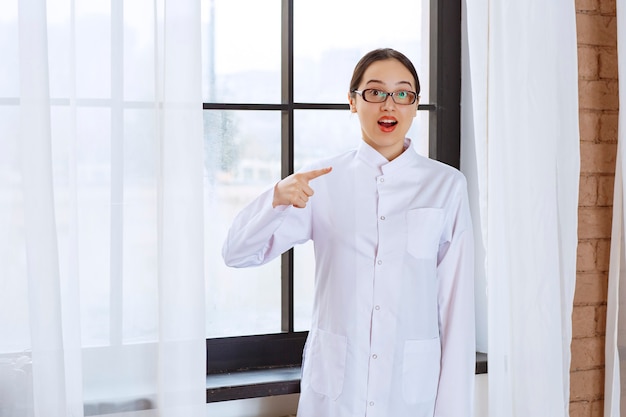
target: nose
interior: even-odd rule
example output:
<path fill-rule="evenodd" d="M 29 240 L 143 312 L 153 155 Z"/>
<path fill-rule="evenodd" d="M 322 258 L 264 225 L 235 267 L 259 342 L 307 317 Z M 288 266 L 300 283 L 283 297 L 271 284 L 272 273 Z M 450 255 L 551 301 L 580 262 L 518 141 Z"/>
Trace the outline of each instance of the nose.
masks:
<path fill-rule="evenodd" d="M 393 99 L 391 95 L 387 95 L 385 98 L 385 102 L 384 100 L 381 104 L 382 109 L 385 110 L 391 110 L 395 109 L 396 104 Z"/>

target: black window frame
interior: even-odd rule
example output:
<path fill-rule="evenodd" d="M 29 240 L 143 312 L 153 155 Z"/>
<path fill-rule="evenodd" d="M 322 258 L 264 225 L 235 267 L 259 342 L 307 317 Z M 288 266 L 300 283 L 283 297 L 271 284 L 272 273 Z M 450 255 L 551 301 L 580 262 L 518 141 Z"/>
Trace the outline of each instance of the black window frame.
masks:
<path fill-rule="evenodd" d="M 461 38 L 461 0 L 430 0 L 430 103 L 418 105 L 418 111 L 429 111 L 429 156 L 459 169 L 460 161 Z M 293 249 L 282 255 L 281 278 L 281 333 L 207 339 L 207 376 L 255 370 L 297 367 L 301 365 L 302 351 L 308 332 L 294 332 L 294 256 Z M 320 103 L 298 103 L 294 101 L 294 69 L 293 32 L 294 24 L 293 9 L 295 0 L 282 0 L 281 97 L 281 104 L 251 104 L 203 103 L 203 110 L 268 110 L 281 112 L 281 173 L 283 178 L 294 171 L 294 111 L 299 110 L 349 110 L 348 104 Z M 251 387 L 231 387 L 227 390 L 207 390 L 207 402 L 299 392 L 299 380 L 257 388 Z M 487 369 L 485 354 L 477 354 L 477 373 L 486 373 Z"/>

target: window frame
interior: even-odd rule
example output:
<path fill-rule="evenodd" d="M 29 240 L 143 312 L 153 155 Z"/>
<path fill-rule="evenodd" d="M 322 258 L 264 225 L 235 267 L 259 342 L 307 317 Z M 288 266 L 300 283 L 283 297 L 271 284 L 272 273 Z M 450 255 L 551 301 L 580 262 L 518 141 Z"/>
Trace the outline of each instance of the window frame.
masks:
<path fill-rule="evenodd" d="M 429 111 L 429 156 L 457 168 L 460 164 L 461 39 L 461 0 L 430 0 L 430 103 L 418 105 L 418 111 Z M 207 339 L 207 376 L 264 369 L 300 367 L 302 351 L 308 332 L 294 332 L 294 249 L 282 254 L 281 262 L 281 333 Z M 203 103 L 203 110 L 264 110 L 281 112 L 281 177 L 285 177 L 294 172 L 294 111 L 299 110 L 349 110 L 349 104 L 319 103 L 298 103 L 294 101 L 294 19 L 293 12 L 294 0 L 281 0 L 281 104 L 257 104 Z M 250 388 L 239 390 L 207 390 L 207 402 L 299 392 L 299 381 L 284 382 L 280 387 Z M 487 373 L 486 355 L 477 353 L 477 373 Z"/>

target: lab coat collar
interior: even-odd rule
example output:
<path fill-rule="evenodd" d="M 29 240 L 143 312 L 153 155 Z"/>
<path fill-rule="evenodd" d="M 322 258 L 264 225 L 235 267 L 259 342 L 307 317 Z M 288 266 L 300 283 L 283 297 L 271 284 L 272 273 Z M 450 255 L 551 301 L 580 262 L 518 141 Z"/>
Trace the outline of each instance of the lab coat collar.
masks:
<path fill-rule="evenodd" d="M 357 157 L 374 168 L 378 169 L 380 173 L 387 175 L 391 175 L 399 171 L 408 164 L 414 163 L 419 158 L 413 147 L 412 139 L 406 138 L 405 140 L 403 153 L 391 161 L 387 160 L 384 156 L 364 141 L 362 141 L 357 151 Z"/>

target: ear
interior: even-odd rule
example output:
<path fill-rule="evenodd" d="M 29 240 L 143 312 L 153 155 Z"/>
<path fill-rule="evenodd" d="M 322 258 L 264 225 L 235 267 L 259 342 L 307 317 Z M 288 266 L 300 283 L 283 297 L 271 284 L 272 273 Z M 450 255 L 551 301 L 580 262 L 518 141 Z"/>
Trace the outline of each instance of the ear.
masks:
<path fill-rule="evenodd" d="M 348 99 L 350 107 L 350 111 L 353 113 L 355 113 L 357 112 L 356 105 L 356 100 L 350 92 L 348 94 Z"/>

